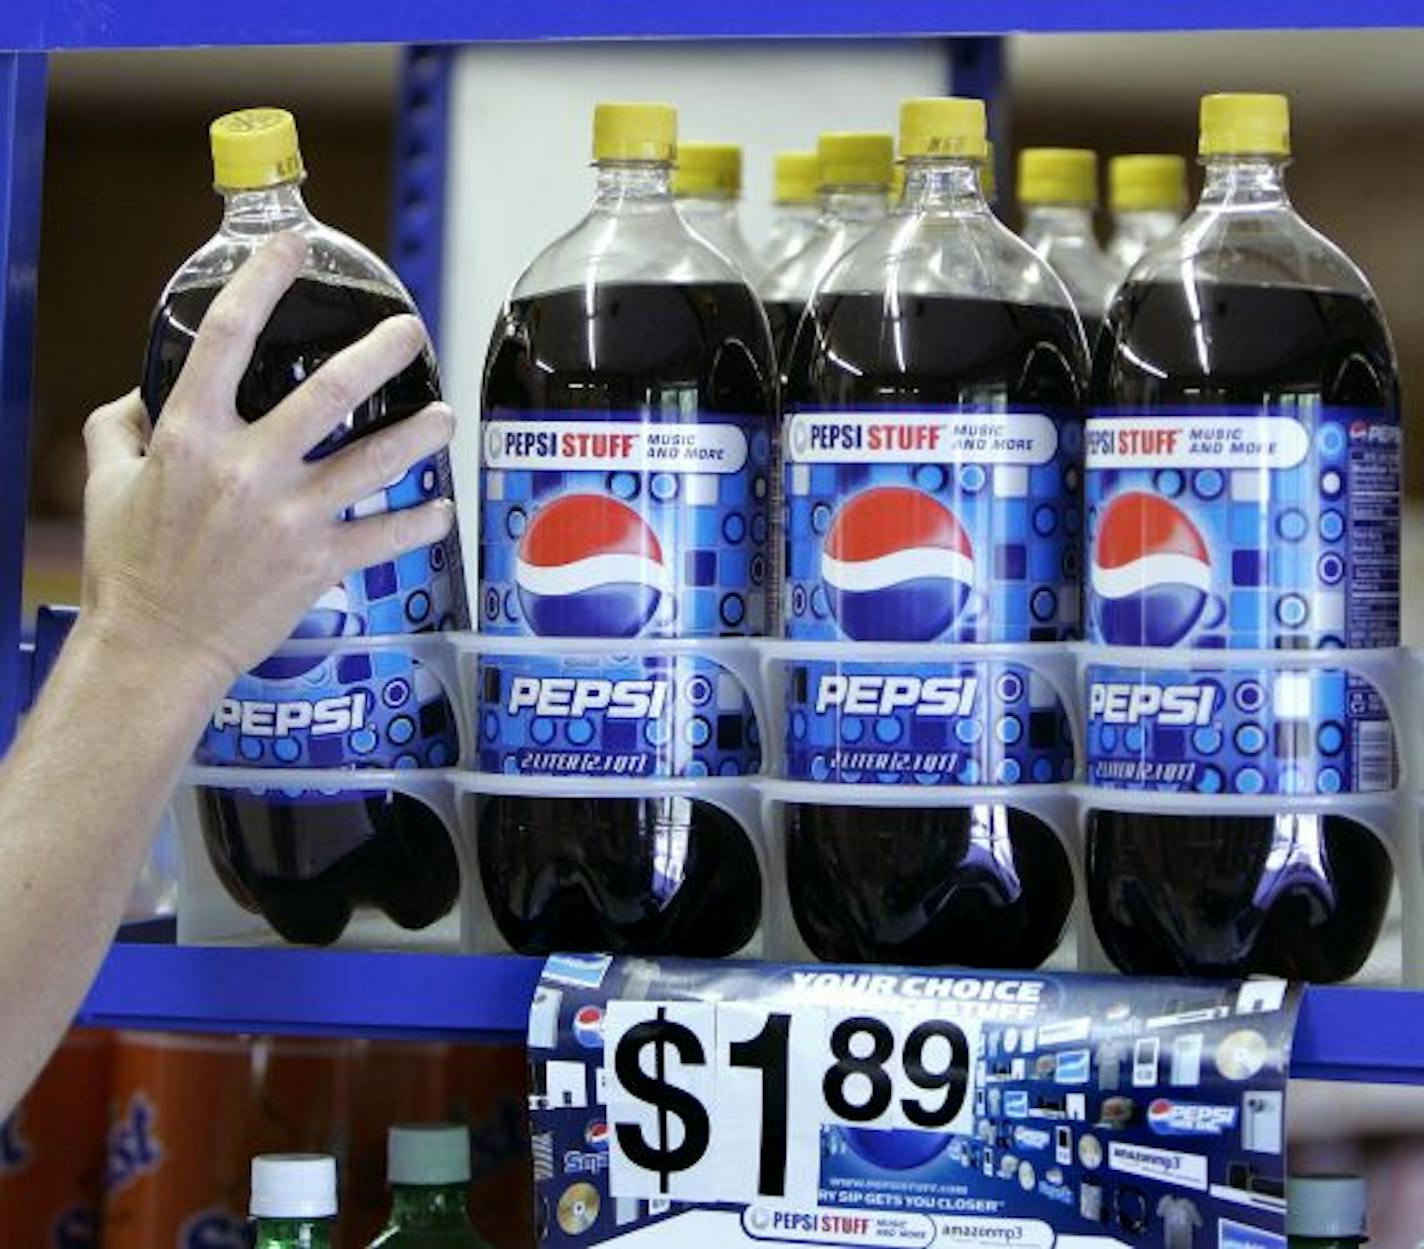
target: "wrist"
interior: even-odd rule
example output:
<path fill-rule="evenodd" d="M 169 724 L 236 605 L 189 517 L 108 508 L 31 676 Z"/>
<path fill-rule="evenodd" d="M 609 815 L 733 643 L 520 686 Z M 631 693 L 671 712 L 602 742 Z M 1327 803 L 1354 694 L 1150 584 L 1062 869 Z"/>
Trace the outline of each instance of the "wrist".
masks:
<path fill-rule="evenodd" d="M 185 644 L 182 638 L 171 633 L 159 634 L 92 608 L 81 613 L 65 646 L 65 652 L 74 651 L 76 660 L 94 664 L 105 681 L 120 680 L 189 704 L 204 715 L 231 686 L 238 674 L 208 649 Z"/>

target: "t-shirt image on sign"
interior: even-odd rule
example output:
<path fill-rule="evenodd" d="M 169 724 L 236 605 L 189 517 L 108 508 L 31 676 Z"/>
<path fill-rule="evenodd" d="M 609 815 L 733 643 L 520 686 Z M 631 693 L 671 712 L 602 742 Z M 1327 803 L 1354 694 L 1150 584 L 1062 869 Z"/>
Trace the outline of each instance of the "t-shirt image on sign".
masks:
<path fill-rule="evenodd" d="M 1059 1235 L 1169 1249 L 1206 1249 L 1221 1234 L 1284 1247 L 1284 1090 L 1298 994 L 1283 985 L 791 966 L 555 956 L 549 960 L 530 1016 L 531 1124 L 539 1218 L 551 1243 L 612 1243 L 718 1249 L 764 1242 L 868 1246 L 1011 1243 L 1050 1249 Z M 1201 1056 L 1193 1068 L 1166 1058 L 1186 1048 Z"/>

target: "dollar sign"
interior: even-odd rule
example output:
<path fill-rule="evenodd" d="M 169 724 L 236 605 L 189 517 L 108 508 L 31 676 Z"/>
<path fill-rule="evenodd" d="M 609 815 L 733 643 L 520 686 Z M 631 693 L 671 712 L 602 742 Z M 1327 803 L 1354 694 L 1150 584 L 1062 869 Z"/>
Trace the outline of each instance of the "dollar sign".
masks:
<path fill-rule="evenodd" d="M 655 1107 L 658 1113 L 658 1141 L 650 1145 L 638 1125 L 620 1124 L 615 1127 L 618 1144 L 627 1158 L 638 1167 L 659 1174 L 659 1191 L 667 1194 L 670 1174 L 690 1169 L 704 1156 L 711 1136 L 707 1111 L 694 1095 L 667 1082 L 665 1075 L 665 1046 L 670 1046 L 684 1064 L 705 1064 L 705 1051 L 695 1034 L 684 1025 L 667 1019 L 665 1007 L 657 1008 L 657 1018 L 634 1025 L 620 1039 L 615 1056 L 615 1068 L 618 1079 L 627 1093 Z M 683 1126 L 682 1142 L 676 1147 L 669 1146 L 669 1115 L 677 1116 Z M 641 1060 L 642 1050 L 653 1045 L 654 1075 L 644 1071 Z"/>

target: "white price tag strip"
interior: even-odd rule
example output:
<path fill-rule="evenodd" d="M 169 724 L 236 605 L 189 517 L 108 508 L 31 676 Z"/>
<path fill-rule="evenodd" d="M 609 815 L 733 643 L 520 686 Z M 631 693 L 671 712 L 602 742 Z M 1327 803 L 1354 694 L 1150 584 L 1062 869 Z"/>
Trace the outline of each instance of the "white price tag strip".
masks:
<path fill-rule="evenodd" d="M 551 959 L 530 1015 L 531 1125 L 542 1236 L 552 1249 L 627 1240 L 627 1249 L 755 1249 L 768 1243 L 915 1249 L 1000 1245 L 1008 1249 L 1133 1245 L 1140 1249 L 1284 1249 L 1284 1088 L 1298 993 L 1284 986 L 943 971 L 857 970 L 593 959 Z"/>

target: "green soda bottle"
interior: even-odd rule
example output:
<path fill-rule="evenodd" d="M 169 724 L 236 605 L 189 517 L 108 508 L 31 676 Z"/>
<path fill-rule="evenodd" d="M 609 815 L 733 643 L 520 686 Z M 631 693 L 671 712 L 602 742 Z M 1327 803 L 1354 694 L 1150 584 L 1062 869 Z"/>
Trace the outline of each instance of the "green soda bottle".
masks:
<path fill-rule="evenodd" d="M 368 1249 L 491 1249 L 470 1223 L 467 1205 L 467 1190 L 471 1175 L 469 1134 L 466 1126 L 447 1124 L 392 1126 L 388 1139 L 388 1178 L 392 1191 L 392 1207 L 387 1226 Z"/>
<path fill-rule="evenodd" d="M 255 1249 L 330 1249 L 332 1228 L 337 1211 L 335 1159 L 330 1156 L 310 1154 L 270 1154 L 256 1156 L 252 1161 L 250 1211 L 256 1226 Z"/>
<path fill-rule="evenodd" d="M 1363 1178 L 1352 1174 L 1289 1176 L 1286 1189 L 1287 1203 L 1286 1226 L 1290 1249 L 1356 1249 L 1368 1239 L 1366 1221 L 1366 1187 Z"/>

